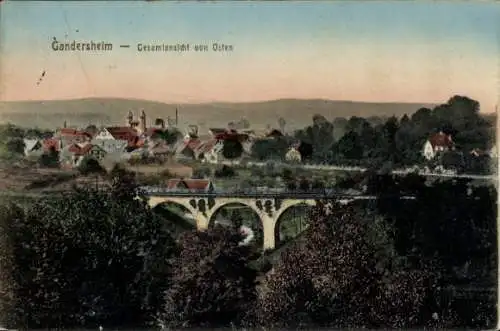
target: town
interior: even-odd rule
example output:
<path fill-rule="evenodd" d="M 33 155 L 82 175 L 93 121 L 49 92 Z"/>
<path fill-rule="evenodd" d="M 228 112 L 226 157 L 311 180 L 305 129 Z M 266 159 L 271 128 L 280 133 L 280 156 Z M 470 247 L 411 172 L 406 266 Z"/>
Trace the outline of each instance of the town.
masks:
<path fill-rule="evenodd" d="M 493 203 L 496 194 L 489 185 L 495 173 L 497 154 L 495 139 L 496 114 L 480 114 L 478 102 L 464 96 L 453 96 L 445 103 L 431 108 L 421 108 L 399 117 L 373 118 L 356 117 L 328 119 L 319 114 L 311 114 L 311 124 L 291 131 L 285 119 L 280 118 L 262 130 L 252 129 L 251 118 L 242 118 L 202 132 L 198 124 L 189 124 L 183 130 L 179 125 L 179 112 L 149 118 L 146 109 L 123 110 L 123 123 L 72 127 L 63 117 L 60 127 L 48 130 L 5 124 L 1 126 L 3 140 L 0 144 L 0 185 L 4 199 L 6 225 L 20 223 L 26 231 L 37 231 L 36 240 L 44 240 L 69 226 L 79 230 L 70 230 L 61 236 L 72 239 L 76 232 L 84 241 L 92 241 L 94 231 L 101 231 L 103 217 L 113 219 L 113 227 L 121 227 L 122 222 L 132 222 L 138 230 L 148 232 L 149 227 L 162 234 L 162 245 L 170 245 L 165 240 L 176 239 L 201 252 L 214 244 L 231 242 L 229 231 L 236 227 L 240 236 L 236 245 L 247 249 L 248 270 L 265 283 L 279 265 L 284 252 L 303 252 L 302 244 L 313 245 L 318 252 L 337 240 L 317 223 L 329 215 L 318 214 L 318 201 L 325 201 L 341 214 L 363 211 L 366 224 L 377 226 L 379 217 L 406 220 L 394 226 L 404 230 L 408 223 L 417 228 L 426 226 L 417 237 L 429 247 L 429 237 L 441 238 L 447 226 L 437 228 L 430 224 L 440 219 L 447 220 L 460 216 L 460 235 L 446 240 L 453 241 L 453 250 L 440 246 L 441 239 L 433 239 L 432 250 L 422 255 L 430 259 L 436 249 L 443 256 L 455 256 L 472 234 L 486 233 L 491 237 L 490 223 L 494 222 Z M 479 249 L 483 258 L 464 258 L 451 264 L 446 281 L 452 292 L 466 278 L 469 285 L 459 287 L 460 296 L 455 295 L 456 305 L 462 305 L 473 292 L 477 300 L 490 300 L 493 267 L 490 238 L 463 253 L 471 255 L 473 249 Z M 176 265 L 192 264 L 195 271 L 200 267 L 196 257 L 178 261 Z M 477 219 L 487 220 L 477 225 L 469 219 L 470 210 L 476 210 Z M 112 243 L 105 241 L 107 254 L 116 255 Z M 414 235 L 405 231 L 398 240 L 411 241 Z M 29 223 L 36 220 L 46 225 L 43 231 Z M 81 230 L 87 219 L 96 230 Z M 145 245 L 132 237 L 128 239 L 130 245 Z M 456 205 L 460 212 L 442 206 Z M 8 230 L 0 233 L 12 235 L 19 232 Z M 157 249 L 154 239 L 148 249 Z M 330 226 L 339 227 L 343 222 L 333 222 Z M 405 254 L 410 254 L 403 245 L 399 249 Z M 471 262 L 482 267 L 469 268 Z M 175 324 L 176 318 L 164 318 Z M 167 295 L 175 296 L 173 287 Z M 171 309 L 183 309 L 181 305 Z"/>
<path fill-rule="evenodd" d="M 52 6 L 34 2 L 2 1 L 0 126 L 0 330 L 176 330 L 200 328 L 238 330 L 333 329 L 499 329 L 498 178 L 498 8 L 488 3 L 318 1 L 269 3 L 245 2 L 96 2 L 88 4 L 61 1 Z"/>

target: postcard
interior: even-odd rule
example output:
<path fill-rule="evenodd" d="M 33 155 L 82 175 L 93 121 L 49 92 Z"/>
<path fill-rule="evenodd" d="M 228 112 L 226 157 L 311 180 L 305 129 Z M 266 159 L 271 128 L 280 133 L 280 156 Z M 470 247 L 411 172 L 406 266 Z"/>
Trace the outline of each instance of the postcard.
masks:
<path fill-rule="evenodd" d="M 0 11 L 0 329 L 141 330 L 196 328 L 268 329 L 275 328 L 456 328 L 497 329 L 498 265 L 497 199 L 498 179 L 497 116 L 498 106 L 500 6 L 495 2 L 309 1 L 305 2 L 31 1 L 2 1 Z"/>

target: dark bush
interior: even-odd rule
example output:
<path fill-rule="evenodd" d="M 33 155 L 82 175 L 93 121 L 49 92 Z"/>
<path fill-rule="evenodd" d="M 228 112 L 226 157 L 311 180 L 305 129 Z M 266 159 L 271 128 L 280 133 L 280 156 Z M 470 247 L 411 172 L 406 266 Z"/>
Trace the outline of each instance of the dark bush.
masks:
<path fill-rule="evenodd" d="M 193 172 L 193 173 L 192 177 L 195 178 L 199 179 L 208 178 L 211 176 L 212 172 L 210 168 L 208 167 L 202 167 L 200 168 L 196 168 Z"/>
<path fill-rule="evenodd" d="M 383 219 L 365 221 L 350 207 L 344 207 L 334 204 L 317 207 L 311 219 L 304 240 L 282 254 L 282 259 L 264 284 L 267 290 L 256 305 L 259 322 L 271 327 L 275 326 L 288 327 L 313 326 L 318 327 L 367 327 L 371 328 L 386 327 L 404 327 L 436 325 L 432 318 L 421 313 L 429 303 L 428 293 L 432 291 L 436 282 L 435 270 L 424 265 L 412 266 L 396 254 L 388 230 L 388 225 Z"/>
<path fill-rule="evenodd" d="M 225 165 L 223 165 L 223 166 L 215 171 L 214 176 L 220 178 L 232 177 L 236 176 L 236 172 L 232 167 Z"/>
<path fill-rule="evenodd" d="M 107 172 L 106 171 L 100 164 L 97 160 L 91 157 L 84 157 L 78 167 L 78 171 L 83 175 L 96 174 L 104 174 Z"/>
<path fill-rule="evenodd" d="M 100 191 L 82 189 L 60 196 L 55 196 L 37 201 L 25 210 L 9 205 L 1 207 L 0 241 L 8 246 L 1 256 L 2 267 L 8 264 L 9 268 L 1 270 L 10 270 L 9 285 L 1 294 L 2 313 L 9 317 L 5 325 L 26 328 L 64 328 L 82 326 L 95 328 L 99 325 L 143 325 L 162 304 L 163 297 L 159 294 L 167 289 L 169 278 L 169 266 L 166 259 L 172 254 L 174 243 L 165 227 L 164 221 L 155 216 L 144 201 L 136 198 L 135 188 L 125 179 L 117 178 L 113 189 Z"/>
<path fill-rule="evenodd" d="M 192 232 L 184 234 L 179 243 L 181 251 L 174 261 L 172 287 L 166 291 L 166 301 L 165 308 L 159 320 L 162 326 L 178 328 L 179 327 L 209 327 L 214 328 L 221 327 L 240 326 L 247 320 L 248 314 L 256 298 L 256 271 L 248 266 L 249 258 L 251 251 L 247 246 L 239 246 L 239 242 L 244 238 L 234 229 L 229 229 L 218 225 L 213 229 L 203 232 Z"/>
<path fill-rule="evenodd" d="M 59 152 L 53 147 L 51 147 L 48 151 L 42 154 L 39 159 L 39 165 L 42 167 L 55 168 L 59 167 Z"/>
<path fill-rule="evenodd" d="M 294 179 L 294 174 L 292 170 L 288 168 L 284 168 L 282 172 L 282 178 L 287 181 L 290 180 Z"/>

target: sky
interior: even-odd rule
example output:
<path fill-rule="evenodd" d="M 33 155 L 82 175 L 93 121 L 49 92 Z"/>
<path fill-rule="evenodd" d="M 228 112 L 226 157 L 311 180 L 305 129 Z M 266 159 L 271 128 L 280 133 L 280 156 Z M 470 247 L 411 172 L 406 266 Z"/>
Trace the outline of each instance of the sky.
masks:
<path fill-rule="evenodd" d="M 479 101 L 483 112 L 493 111 L 499 97 L 500 39 L 500 5 L 490 2 L 355 2 L 347 1 L 325 2 L 146 2 L 126 1 L 72 2 L 4 1 L 0 6 L 0 100 L 42 100 L 99 97 L 111 97 L 145 99 L 171 103 L 189 103 L 223 101 L 237 102 L 292 98 L 306 98 L 379 102 L 446 102 L 453 94 L 466 95 Z M 59 42 L 107 42 L 113 45 L 112 51 L 55 51 L 51 48 L 54 38 Z M 136 46 L 140 44 L 190 44 L 190 52 L 140 52 Z M 232 50 L 216 51 L 212 49 L 214 43 L 232 45 Z M 194 51 L 194 45 L 208 45 L 208 51 Z M 120 48 L 119 44 L 128 44 L 130 48 Z"/>

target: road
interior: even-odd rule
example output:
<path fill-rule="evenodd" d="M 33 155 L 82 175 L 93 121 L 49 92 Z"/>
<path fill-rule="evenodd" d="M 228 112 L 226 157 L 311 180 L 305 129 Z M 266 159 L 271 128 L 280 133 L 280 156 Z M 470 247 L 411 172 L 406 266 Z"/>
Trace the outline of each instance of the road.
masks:
<path fill-rule="evenodd" d="M 274 165 L 280 167 L 297 167 L 305 169 L 330 171 L 364 172 L 368 170 L 365 168 L 359 167 L 337 166 L 333 165 L 311 164 L 293 164 L 281 162 L 273 162 Z M 419 171 L 418 174 L 422 176 L 452 178 L 463 178 L 485 180 L 491 180 L 499 178 L 494 175 L 482 175 L 464 174 L 442 173 Z M 270 163 L 264 162 L 251 162 L 241 163 L 238 161 L 222 161 L 217 164 L 232 166 L 247 166 L 266 167 Z M 416 172 L 409 170 L 393 170 L 391 173 L 399 175 L 406 175 Z"/>

